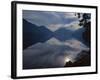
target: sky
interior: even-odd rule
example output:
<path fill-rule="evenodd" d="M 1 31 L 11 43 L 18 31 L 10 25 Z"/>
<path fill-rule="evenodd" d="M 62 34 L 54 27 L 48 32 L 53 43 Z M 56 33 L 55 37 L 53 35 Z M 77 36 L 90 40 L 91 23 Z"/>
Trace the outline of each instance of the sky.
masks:
<path fill-rule="evenodd" d="M 30 22 L 39 26 L 44 26 L 51 30 L 51 31 L 55 31 L 61 27 L 67 28 L 68 29 L 75 30 L 81 28 L 78 24 L 79 23 L 78 19 L 79 20 L 77 16 L 78 15 L 74 15 L 77 13 L 62 12 L 58 12 L 46 11 L 37 11 L 27 10 L 23 10 L 23 18 Z M 72 27 L 69 27 L 70 26 Z"/>

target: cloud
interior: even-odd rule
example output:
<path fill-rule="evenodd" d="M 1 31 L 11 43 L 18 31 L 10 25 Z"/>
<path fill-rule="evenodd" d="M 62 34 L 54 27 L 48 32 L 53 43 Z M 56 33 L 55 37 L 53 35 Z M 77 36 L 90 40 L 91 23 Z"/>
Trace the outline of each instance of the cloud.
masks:
<path fill-rule="evenodd" d="M 84 26 L 79 26 L 79 22 L 77 21 L 75 21 L 69 24 L 65 24 L 64 26 L 66 29 L 73 30 L 74 31 L 79 29 L 83 27 Z"/>
<path fill-rule="evenodd" d="M 51 24 L 47 26 L 48 29 L 54 32 L 55 31 L 59 29 L 60 28 L 64 28 L 68 30 L 73 30 L 74 31 L 79 29 L 83 27 L 84 26 L 79 26 L 79 22 L 78 21 L 74 21 L 68 24 L 58 24 L 60 23 L 56 24 Z"/>
<path fill-rule="evenodd" d="M 39 26 L 43 26 L 42 25 L 46 26 L 50 24 L 57 23 L 61 22 L 61 15 L 60 17 L 57 13 L 56 15 L 56 12 L 52 12 L 42 11 L 29 11 L 31 10 L 27 11 L 29 10 L 24 10 L 23 13 L 23 18 L 30 22 Z"/>
<path fill-rule="evenodd" d="M 54 32 L 55 31 L 62 27 L 64 27 L 64 24 L 51 24 L 47 26 L 48 29 Z"/>

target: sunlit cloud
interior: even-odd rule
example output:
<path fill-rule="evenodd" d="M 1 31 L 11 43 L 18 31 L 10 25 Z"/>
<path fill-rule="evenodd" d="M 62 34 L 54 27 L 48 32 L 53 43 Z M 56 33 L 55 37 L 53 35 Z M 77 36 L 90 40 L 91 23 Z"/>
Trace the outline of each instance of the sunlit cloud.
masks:
<path fill-rule="evenodd" d="M 74 18 L 78 19 L 78 16 L 74 14 L 77 14 L 75 13 L 64 13 L 65 18 Z"/>
<path fill-rule="evenodd" d="M 75 30 L 79 30 L 78 29 L 83 27 L 84 26 L 79 26 L 79 22 L 78 21 L 74 21 L 74 22 L 67 24 L 51 24 L 46 27 L 52 31 L 55 31 L 59 29 L 59 28 L 63 28 L 75 31 Z"/>

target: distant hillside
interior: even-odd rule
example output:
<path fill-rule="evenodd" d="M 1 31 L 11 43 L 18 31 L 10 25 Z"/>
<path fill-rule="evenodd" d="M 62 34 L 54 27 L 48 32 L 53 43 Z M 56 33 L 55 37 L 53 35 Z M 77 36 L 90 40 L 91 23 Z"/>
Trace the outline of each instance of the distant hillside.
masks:
<path fill-rule="evenodd" d="M 78 40 L 84 43 L 83 32 L 84 34 L 84 28 L 80 28 L 80 29 L 74 31 L 64 28 L 60 28 L 54 32 L 53 32 L 47 28 L 45 27 L 47 26 L 38 26 L 29 22 L 24 19 L 23 20 L 23 49 L 27 48 L 27 47 L 37 43 L 39 42 L 43 42 L 42 43 L 54 37 L 55 38 L 59 40 L 64 42 L 64 41 L 68 40 L 73 39 L 73 38 Z"/>
<path fill-rule="evenodd" d="M 38 42 L 44 42 L 53 36 L 51 31 L 48 29 L 47 29 L 43 26 L 38 26 L 34 24 L 32 24 L 24 19 L 23 20 L 23 49 L 27 48 L 27 47 L 32 45 Z"/>

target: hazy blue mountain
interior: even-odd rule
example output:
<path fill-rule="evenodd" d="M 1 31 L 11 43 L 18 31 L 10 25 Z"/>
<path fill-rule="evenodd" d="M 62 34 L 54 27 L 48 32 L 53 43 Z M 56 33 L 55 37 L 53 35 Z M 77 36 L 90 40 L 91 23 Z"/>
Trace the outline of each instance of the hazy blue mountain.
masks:
<path fill-rule="evenodd" d="M 66 28 L 61 28 L 57 30 L 57 32 L 56 30 L 54 35 L 55 37 L 56 38 L 61 41 L 65 41 L 72 38 L 73 31 L 65 29 Z"/>
<path fill-rule="evenodd" d="M 32 24 L 24 19 L 23 20 L 23 49 L 27 48 L 29 46 L 34 44 L 38 42 L 44 42 L 50 38 L 52 37 L 52 32 L 48 29 L 47 29 L 43 26 L 38 26 L 34 24 Z"/>
<path fill-rule="evenodd" d="M 29 22 L 24 19 L 23 20 L 23 42 L 24 46 L 23 44 L 23 49 L 27 48 L 27 47 L 32 45 L 38 42 L 44 42 L 48 40 L 53 37 L 54 37 L 59 40 L 62 41 L 64 41 L 74 38 L 82 42 L 84 42 L 83 38 L 82 37 L 83 31 L 84 33 L 84 28 L 79 28 L 81 29 L 75 30 L 75 31 L 64 28 L 60 28 L 54 32 L 50 31 L 49 29 L 44 26 L 38 26 Z"/>
<path fill-rule="evenodd" d="M 77 30 L 73 33 L 73 36 L 77 39 L 82 41 L 83 40 L 82 36 L 83 37 L 82 35 L 85 30 L 84 28 L 81 28 Z"/>
<path fill-rule="evenodd" d="M 84 33 L 86 29 L 84 27 L 82 28 L 81 28 L 77 30 L 73 33 L 73 37 L 78 40 L 85 44 L 85 45 L 89 46 L 89 43 L 85 41 L 84 37 L 83 36 Z"/>

